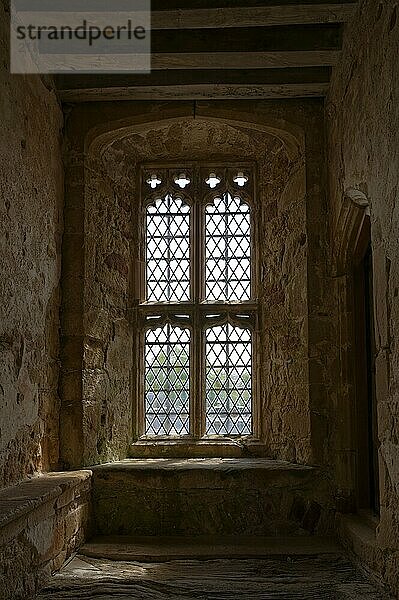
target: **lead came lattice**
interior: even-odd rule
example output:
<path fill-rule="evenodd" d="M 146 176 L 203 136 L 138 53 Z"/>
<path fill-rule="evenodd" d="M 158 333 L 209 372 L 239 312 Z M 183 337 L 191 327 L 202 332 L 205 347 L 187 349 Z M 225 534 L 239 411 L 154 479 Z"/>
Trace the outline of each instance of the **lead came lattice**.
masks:
<path fill-rule="evenodd" d="M 190 300 L 190 207 L 183 203 L 182 199 L 173 197 L 168 194 L 147 208 L 146 244 L 147 248 L 147 302 L 181 302 Z"/>
<path fill-rule="evenodd" d="M 251 253 L 250 210 L 248 204 L 241 202 L 240 198 L 232 197 L 228 192 L 221 197 L 215 198 L 213 204 L 206 207 L 206 301 L 242 301 L 249 300 L 251 296 Z"/>
<path fill-rule="evenodd" d="M 252 347 L 251 332 L 247 329 L 242 329 L 229 324 L 208 329 L 206 333 L 206 434 L 211 435 L 250 435 L 252 431 Z"/>
<path fill-rule="evenodd" d="M 189 434 L 190 428 L 189 422 L 190 366 L 190 331 L 168 324 L 163 327 L 148 331 L 146 335 L 145 358 L 145 407 L 146 435 L 170 436 L 185 435 Z"/>

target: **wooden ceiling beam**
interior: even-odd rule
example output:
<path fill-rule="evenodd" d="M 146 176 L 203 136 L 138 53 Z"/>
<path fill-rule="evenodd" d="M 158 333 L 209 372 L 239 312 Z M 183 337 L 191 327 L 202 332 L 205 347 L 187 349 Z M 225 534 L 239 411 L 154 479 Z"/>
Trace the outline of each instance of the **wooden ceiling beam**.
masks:
<path fill-rule="evenodd" d="M 331 50 L 329 51 L 251 52 L 189 53 L 179 53 L 169 54 L 165 53 L 152 55 L 152 69 L 172 71 L 197 70 L 203 72 L 204 80 L 208 70 L 221 70 L 276 69 L 334 66 L 339 62 L 340 50 Z M 132 74 L 132 56 L 128 54 L 120 54 L 116 55 L 101 55 L 101 72 L 97 72 L 98 76 L 111 73 Z M 93 59 L 90 55 L 71 55 L 68 60 L 70 68 L 76 71 L 82 70 L 82 65 L 87 64 L 86 72 L 90 72 Z M 57 55 L 53 55 L 52 59 L 57 66 L 58 72 L 62 72 L 65 62 L 64 54 L 59 56 L 59 64 L 56 63 Z M 66 77 L 73 76 L 71 72 Z"/>
<path fill-rule="evenodd" d="M 224 70 L 218 69 L 208 70 L 204 73 L 197 70 L 178 71 L 154 70 L 149 74 L 84 74 L 56 75 L 56 83 L 59 90 L 101 87 L 106 88 L 111 87 L 157 87 L 173 85 L 185 85 L 212 84 L 237 85 L 246 84 L 250 85 L 300 83 L 327 83 L 330 79 L 332 69 L 327 67 L 317 68 L 312 68 L 236 70 Z"/>
<path fill-rule="evenodd" d="M 335 24 L 322 24 L 318 25 L 301 25 L 243 28 L 188 29 L 174 30 L 157 30 L 152 33 L 151 44 L 153 54 L 168 53 L 198 53 L 205 52 L 218 54 L 224 52 L 256 52 L 330 50 L 340 48 L 342 43 L 342 26 Z M 131 51 L 131 41 L 120 40 L 115 47 L 116 51 L 121 53 Z"/>
<path fill-rule="evenodd" d="M 269 27 L 197 29 L 167 30 L 159 30 L 152 32 L 151 41 L 151 51 L 153 55 L 170 54 L 182 54 L 211 53 L 217 55 L 225 53 L 276 52 L 299 51 L 317 51 L 336 50 L 342 47 L 342 25 L 333 24 L 317 25 L 279 26 Z M 115 57 L 132 54 L 132 43 L 126 34 L 120 39 L 114 40 L 109 45 L 109 54 Z M 69 39 L 57 43 L 57 50 L 58 54 L 69 53 L 70 47 Z M 41 40 L 41 52 L 54 53 L 52 40 Z M 89 55 L 97 52 L 95 44 L 85 52 Z"/>
<path fill-rule="evenodd" d="M 208 84 L 165 86 L 108 87 L 72 89 L 64 89 L 59 92 L 60 99 L 64 102 L 73 103 L 77 102 L 102 101 L 145 100 L 153 101 L 180 100 L 229 99 L 271 99 L 317 97 L 323 97 L 327 95 L 329 83 L 293 83 L 291 84 L 228 85 L 222 84 Z"/>
<path fill-rule="evenodd" d="M 339 62 L 340 51 L 303 51 L 271 52 L 250 52 L 190 53 L 152 54 L 152 69 L 179 69 L 250 69 L 307 67 L 320 66 L 334 66 Z"/>
<path fill-rule="evenodd" d="M 197 9 L 152 11 L 152 30 L 177 29 L 189 29 L 202 28 L 206 29 L 223 28 L 253 27 L 266 26 L 264 27 L 287 25 L 302 24 L 345 23 L 353 16 L 356 7 L 356 3 L 344 3 L 326 4 L 321 2 L 315 5 L 301 4 L 270 6 Z"/>
<path fill-rule="evenodd" d="M 273 69 L 238 71 L 211 70 L 206 72 L 196 71 L 156 71 L 149 75 L 85 75 L 57 76 L 57 82 L 60 98 L 66 102 L 81 102 L 105 100 L 177 100 L 252 98 L 315 97 L 325 96 L 331 72 L 330 68 L 287 69 Z"/>
<path fill-rule="evenodd" d="M 250 69 L 331 66 L 336 65 L 342 43 L 342 25 L 314 25 L 245 28 L 172 30 L 155 31 L 152 36 L 151 70 L 167 70 Z M 123 39 L 114 45 L 112 54 L 102 56 L 102 71 L 129 71 L 132 67 L 131 44 L 128 40 Z M 83 58 L 89 61 L 90 55 L 83 57 L 77 54 L 70 58 L 75 59 L 78 67 Z"/>
<path fill-rule="evenodd" d="M 314 6 L 320 4 L 331 5 L 338 4 L 352 4 L 358 0 L 166 0 L 152 0 L 151 6 L 153 11 L 158 12 L 174 10 L 192 10 L 197 9 L 230 8 L 249 8 L 258 7 L 263 8 L 277 6 L 284 6 L 303 5 Z"/>

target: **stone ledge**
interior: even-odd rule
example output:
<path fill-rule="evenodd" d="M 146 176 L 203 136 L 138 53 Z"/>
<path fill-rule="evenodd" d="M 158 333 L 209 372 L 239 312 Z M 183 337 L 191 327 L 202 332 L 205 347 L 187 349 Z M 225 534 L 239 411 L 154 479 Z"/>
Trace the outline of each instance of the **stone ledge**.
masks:
<path fill-rule="evenodd" d="M 91 531 L 91 471 L 56 473 L 42 475 L 0 491 L 0 600 L 25 600 L 35 597 L 36 592 L 45 584 L 51 574 L 59 570 L 72 553 L 77 551 Z"/>
<path fill-rule="evenodd" d="M 184 459 L 178 458 L 174 459 L 170 458 L 146 458 L 144 459 L 129 459 L 118 462 L 99 465 L 92 468 L 94 474 L 99 475 L 103 472 L 121 472 L 144 471 L 184 471 L 201 470 L 226 472 L 252 470 L 257 470 L 273 472 L 299 472 L 308 473 L 317 469 L 317 467 L 267 459 L 259 458 L 190 458 Z"/>
<path fill-rule="evenodd" d="M 52 473 L 35 477 L 29 480 L 5 489 L 0 492 L 0 529 L 16 520 L 21 518 L 49 502 L 58 498 L 67 491 L 72 489 L 89 479 L 92 475 L 91 471 L 88 470 L 70 473 Z"/>
<path fill-rule="evenodd" d="M 343 550 L 338 544 L 335 539 L 315 536 L 280 537 L 276 538 L 256 536 L 206 536 L 178 537 L 152 537 L 105 536 L 94 538 L 85 544 L 80 550 L 81 555 L 93 558 L 120 561 L 159 562 L 174 560 L 200 560 L 269 558 L 277 556 L 318 556 L 324 554 L 342 554 Z"/>
<path fill-rule="evenodd" d="M 133 459 L 152 458 L 249 458 L 256 458 L 267 457 L 267 447 L 258 440 L 253 439 L 245 440 L 220 439 L 176 440 L 163 440 L 141 439 L 131 444 L 129 457 Z"/>

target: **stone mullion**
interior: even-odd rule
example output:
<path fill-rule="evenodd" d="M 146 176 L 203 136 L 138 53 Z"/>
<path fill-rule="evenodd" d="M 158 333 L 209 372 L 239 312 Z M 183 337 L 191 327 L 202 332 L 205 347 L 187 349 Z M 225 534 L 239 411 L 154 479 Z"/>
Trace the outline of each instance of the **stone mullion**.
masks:
<path fill-rule="evenodd" d="M 203 336 L 201 324 L 201 302 L 203 294 L 203 271 L 204 267 L 203 224 L 202 201 L 199 188 L 200 178 L 198 169 L 195 171 L 194 192 L 193 221 L 191 242 L 192 260 L 192 292 L 194 301 L 193 314 L 193 325 L 192 346 L 191 381 L 193 382 L 192 399 L 192 420 L 191 429 L 194 436 L 197 439 L 201 438 L 205 432 L 204 382 L 204 361 Z"/>
<path fill-rule="evenodd" d="M 203 371 L 204 367 L 203 336 L 201 326 L 201 317 L 198 303 L 194 308 L 193 317 L 192 340 L 191 380 L 192 384 L 191 419 L 191 431 L 195 439 L 201 438 L 204 434 L 205 429 L 204 425 L 203 388 L 204 375 Z"/>

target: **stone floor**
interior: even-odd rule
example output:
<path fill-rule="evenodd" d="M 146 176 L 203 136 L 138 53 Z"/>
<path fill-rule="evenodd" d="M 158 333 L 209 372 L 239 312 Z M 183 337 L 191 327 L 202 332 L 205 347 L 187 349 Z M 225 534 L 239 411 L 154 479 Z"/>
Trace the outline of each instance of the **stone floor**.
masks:
<path fill-rule="evenodd" d="M 349 600 L 387 600 L 388 596 L 368 582 L 341 553 L 316 556 L 278 556 L 266 559 L 232 560 L 225 559 L 209 560 L 175 560 L 153 563 L 113 561 L 82 556 L 75 557 L 63 570 L 53 578 L 49 586 L 43 591 L 37 600 L 182 600 Z"/>

